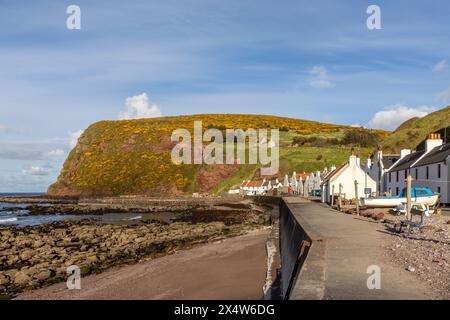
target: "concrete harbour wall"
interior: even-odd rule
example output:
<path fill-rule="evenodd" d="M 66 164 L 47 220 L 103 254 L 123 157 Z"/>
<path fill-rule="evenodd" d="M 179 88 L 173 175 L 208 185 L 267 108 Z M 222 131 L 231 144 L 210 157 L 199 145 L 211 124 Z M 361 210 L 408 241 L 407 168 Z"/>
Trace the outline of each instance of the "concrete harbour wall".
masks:
<path fill-rule="evenodd" d="M 301 218 L 293 214 L 292 203 L 291 198 L 283 198 L 280 203 L 280 248 L 281 270 L 281 289 L 284 299 L 322 299 L 324 294 L 323 285 L 324 268 L 325 242 L 309 227 L 308 223 Z"/>

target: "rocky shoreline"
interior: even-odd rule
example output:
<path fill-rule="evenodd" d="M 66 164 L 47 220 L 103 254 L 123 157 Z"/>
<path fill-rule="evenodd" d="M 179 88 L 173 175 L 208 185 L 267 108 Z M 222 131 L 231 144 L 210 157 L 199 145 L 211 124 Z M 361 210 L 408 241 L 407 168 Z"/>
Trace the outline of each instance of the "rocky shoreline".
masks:
<path fill-rule="evenodd" d="M 56 198 L 44 196 L 19 197 L 15 196 L 6 196 L 8 197 L 2 196 L 4 197 L 0 197 L 0 202 L 7 203 L 17 203 L 50 204 L 75 204 L 79 201 L 75 198 Z"/>
<path fill-rule="evenodd" d="M 436 290 L 442 299 L 450 299 L 450 218 L 438 215 L 433 215 L 426 218 L 422 233 L 416 230 L 410 237 L 404 231 L 400 235 L 394 232 L 394 236 L 386 246 L 388 254 L 395 263 L 401 266 L 421 280 L 427 283 Z M 386 225 L 389 230 L 398 230 L 399 221 L 404 219 L 404 217 L 392 216 Z"/>
<path fill-rule="evenodd" d="M 401 266 L 405 270 L 412 273 L 422 281 L 430 285 L 439 297 L 443 299 L 450 299 L 450 217 L 443 215 L 438 215 L 434 214 L 424 219 L 424 226 L 421 233 L 417 228 L 409 237 L 405 227 L 401 234 L 398 233 L 400 222 L 405 220 L 405 216 L 392 214 L 388 209 L 371 209 L 361 212 L 361 216 L 383 223 L 387 233 L 391 235 L 388 242 L 384 244 L 387 257 L 397 265 Z M 346 213 L 355 214 L 354 210 L 350 210 Z"/>
<path fill-rule="evenodd" d="M 192 212 L 171 223 L 151 220 L 138 222 L 131 224 L 99 224 L 92 220 L 81 220 L 54 222 L 33 227 L 0 227 L 0 294 L 5 298 L 9 298 L 22 291 L 36 289 L 57 282 L 64 281 L 67 277 L 67 266 L 76 265 L 80 267 L 82 276 L 100 272 L 111 267 L 172 253 L 178 250 L 198 244 L 243 234 L 247 231 L 272 225 L 274 219 L 269 215 L 253 210 L 229 210 L 218 215 L 205 211 Z"/>

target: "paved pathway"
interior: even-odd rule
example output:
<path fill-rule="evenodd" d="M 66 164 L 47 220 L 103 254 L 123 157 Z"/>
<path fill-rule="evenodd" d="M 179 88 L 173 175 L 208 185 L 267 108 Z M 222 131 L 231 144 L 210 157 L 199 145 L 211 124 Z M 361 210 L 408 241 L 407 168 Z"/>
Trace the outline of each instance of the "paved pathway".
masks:
<path fill-rule="evenodd" d="M 351 299 L 427 299 L 432 298 L 428 285 L 416 279 L 414 275 L 390 261 L 383 246 L 392 235 L 387 234 L 383 224 L 367 219 L 338 212 L 324 204 L 292 198 L 285 198 L 292 208 L 297 219 L 323 240 L 322 250 L 310 251 L 311 256 L 306 261 L 299 280 L 293 290 L 292 298 Z M 366 269 L 373 264 L 379 266 L 381 271 L 381 289 L 368 290 L 367 285 L 367 280 L 369 276 Z"/>

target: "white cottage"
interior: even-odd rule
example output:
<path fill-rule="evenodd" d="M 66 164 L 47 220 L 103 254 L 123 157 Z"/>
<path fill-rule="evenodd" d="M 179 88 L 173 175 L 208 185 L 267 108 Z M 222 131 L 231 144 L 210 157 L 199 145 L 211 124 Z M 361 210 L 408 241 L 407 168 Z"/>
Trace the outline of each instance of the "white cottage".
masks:
<path fill-rule="evenodd" d="M 440 200 L 442 204 L 450 205 L 450 144 L 440 146 L 436 147 L 420 160 L 416 163 L 415 163 L 411 169 L 412 181 L 412 186 L 421 187 L 428 187 L 434 192 L 438 193 L 442 196 Z"/>
<path fill-rule="evenodd" d="M 351 199 L 355 198 L 355 180 L 358 182 L 358 198 L 366 197 L 365 190 L 369 189 L 373 192 L 376 188 L 376 183 L 360 165 L 360 158 L 355 155 L 354 150 L 349 158 L 349 161 L 345 164 L 326 175 L 324 180 L 322 183 L 322 202 L 331 203 L 331 196 L 333 188 L 336 195 L 341 188 L 342 195 L 344 199 Z"/>
<path fill-rule="evenodd" d="M 410 153 L 410 150 L 404 149 L 401 152 L 401 157 L 391 168 L 386 175 L 386 183 L 388 192 L 394 195 L 399 195 L 402 190 L 406 187 L 406 179 L 409 173 L 413 179 L 421 179 L 420 177 L 425 177 L 422 181 L 422 185 L 420 185 L 420 180 L 413 183 L 417 186 L 422 186 L 426 187 L 424 180 L 431 180 L 425 178 L 427 177 L 426 168 L 427 166 L 430 171 L 430 163 L 422 162 L 422 159 L 426 159 L 433 151 L 437 151 L 443 144 L 443 141 L 438 134 L 431 134 L 425 142 L 424 150 L 422 150 Z M 418 178 L 416 178 L 416 167 L 417 169 Z M 436 163 L 436 175 L 438 169 Z M 436 186 L 435 185 L 437 191 L 437 184 Z"/>

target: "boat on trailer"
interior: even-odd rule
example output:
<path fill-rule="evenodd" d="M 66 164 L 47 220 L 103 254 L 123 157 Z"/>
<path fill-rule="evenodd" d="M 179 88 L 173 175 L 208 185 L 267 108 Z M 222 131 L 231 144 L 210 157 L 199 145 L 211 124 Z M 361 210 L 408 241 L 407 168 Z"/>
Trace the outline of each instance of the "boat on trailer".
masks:
<path fill-rule="evenodd" d="M 400 194 L 396 196 L 387 196 L 377 197 L 361 198 L 361 206 L 368 208 L 385 208 L 396 207 L 401 205 L 407 201 L 406 192 L 406 188 L 404 188 Z M 429 188 L 425 188 L 413 187 L 411 190 L 411 202 L 419 203 L 430 206 L 434 206 L 437 202 L 439 198 L 439 194 L 433 192 Z"/>

